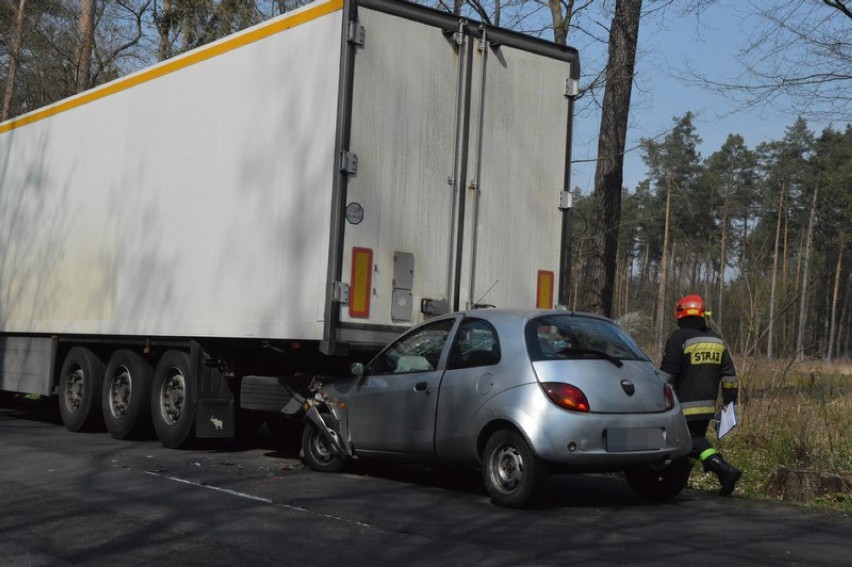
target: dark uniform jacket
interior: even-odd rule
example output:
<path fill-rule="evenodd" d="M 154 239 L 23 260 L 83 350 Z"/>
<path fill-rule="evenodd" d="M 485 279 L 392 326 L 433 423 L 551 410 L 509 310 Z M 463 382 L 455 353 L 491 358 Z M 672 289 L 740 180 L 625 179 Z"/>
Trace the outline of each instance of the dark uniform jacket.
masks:
<path fill-rule="evenodd" d="M 682 406 L 686 420 L 711 420 L 715 416 L 716 402 L 721 383 L 724 403 L 736 401 L 738 387 L 734 363 L 725 343 L 716 333 L 707 328 L 703 317 L 686 317 L 678 321 L 679 327 L 668 339 L 660 368 L 666 378 L 673 386 Z"/>

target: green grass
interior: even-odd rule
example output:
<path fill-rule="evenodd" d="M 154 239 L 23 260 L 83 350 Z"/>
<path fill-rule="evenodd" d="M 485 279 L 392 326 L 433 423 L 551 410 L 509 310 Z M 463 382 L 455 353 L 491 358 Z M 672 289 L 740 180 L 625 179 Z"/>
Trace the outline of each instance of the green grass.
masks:
<path fill-rule="evenodd" d="M 735 494 L 756 498 L 776 498 L 767 488 L 767 482 L 774 469 L 780 465 L 793 469 L 804 469 L 815 474 L 839 474 L 852 479 L 852 364 L 830 364 L 808 363 L 794 365 L 784 361 L 768 361 L 762 358 L 738 361 L 740 388 L 737 430 L 717 443 L 711 432 L 709 437 L 726 459 L 744 472 Z M 833 493 L 801 501 L 788 497 L 787 501 L 852 513 L 852 493 Z M 696 466 L 690 479 L 690 487 L 714 490 L 718 485 L 713 477 Z"/>

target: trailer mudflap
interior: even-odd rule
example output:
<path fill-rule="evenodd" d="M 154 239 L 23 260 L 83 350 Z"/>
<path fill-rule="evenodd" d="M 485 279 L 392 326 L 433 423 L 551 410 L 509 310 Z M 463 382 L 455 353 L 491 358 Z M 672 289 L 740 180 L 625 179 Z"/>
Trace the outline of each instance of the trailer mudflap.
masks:
<path fill-rule="evenodd" d="M 193 375 L 196 379 L 196 386 L 198 394 L 196 405 L 195 435 L 199 438 L 232 438 L 235 434 L 235 399 L 221 370 L 213 365 L 212 361 L 201 345 L 193 340 L 190 345 L 193 364 Z"/>
<path fill-rule="evenodd" d="M 235 433 L 234 417 L 235 413 L 235 403 L 233 399 L 206 399 L 198 402 L 196 409 L 196 438 L 229 438 L 234 437 Z"/>

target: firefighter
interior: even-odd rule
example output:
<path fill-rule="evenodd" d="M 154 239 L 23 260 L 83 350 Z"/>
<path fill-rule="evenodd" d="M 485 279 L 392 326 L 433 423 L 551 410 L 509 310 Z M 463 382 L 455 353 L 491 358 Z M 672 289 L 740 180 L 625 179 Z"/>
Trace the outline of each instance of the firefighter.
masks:
<path fill-rule="evenodd" d="M 700 296 L 693 294 L 681 298 L 675 306 L 675 316 L 678 327 L 667 340 L 660 370 L 672 385 L 681 403 L 692 439 L 692 459 L 702 464 L 705 471 L 711 471 L 717 476 L 721 486 L 718 494 L 725 496 L 731 494 L 742 472 L 726 462 L 705 437 L 709 423 L 716 415 L 716 402 L 721 384 L 723 404 L 736 402 L 738 389 L 735 366 L 725 343 L 720 336 L 708 328 L 705 317 L 706 305 Z"/>

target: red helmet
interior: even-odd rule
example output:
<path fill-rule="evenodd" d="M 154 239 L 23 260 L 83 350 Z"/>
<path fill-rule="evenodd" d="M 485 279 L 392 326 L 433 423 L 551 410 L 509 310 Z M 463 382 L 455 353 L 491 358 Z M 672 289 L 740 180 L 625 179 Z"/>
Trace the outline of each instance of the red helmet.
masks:
<path fill-rule="evenodd" d="M 698 294 L 692 294 L 684 297 L 677 302 L 675 306 L 675 318 L 678 320 L 685 317 L 695 316 L 704 317 L 705 315 L 706 306 L 704 301 Z"/>

